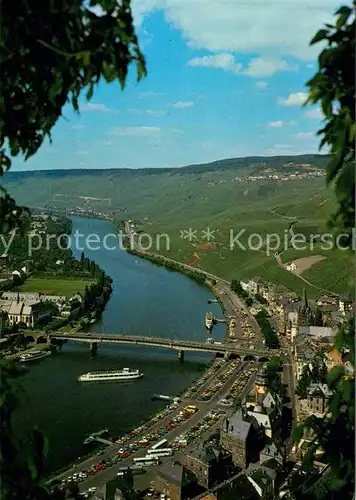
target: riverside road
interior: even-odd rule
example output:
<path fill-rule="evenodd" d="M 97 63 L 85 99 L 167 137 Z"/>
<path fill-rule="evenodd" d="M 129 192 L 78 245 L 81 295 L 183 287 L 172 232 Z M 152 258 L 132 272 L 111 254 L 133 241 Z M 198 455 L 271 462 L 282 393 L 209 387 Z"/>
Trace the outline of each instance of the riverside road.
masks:
<path fill-rule="evenodd" d="M 178 436 L 187 431 L 202 420 L 211 410 L 216 408 L 218 400 L 228 392 L 234 382 L 242 376 L 248 363 L 242 363 L 231 375 L 221 388 L 215 394 L 210 401 L 205 402 L 199 401 L 195 398 L 189 399 L 185 399 L 176 410 L 145 430 L 145 434 L 151 433 L 159 429 L 177 415 L 182 410 L 184 406 L 191 404 L 195 405 L 199 409 L 196 413 L 178 427 L 173 430 L 168 432 L 164 437 L 169 441 L 173 441 Z M 88 476 L 83 483 L 80 483 L 80 490 L 85 491 L 90 487 L 102 484 L 115 477 L 120 468 L 131 464 L 134 457 L 145 455 L 145 449 L 140 449 L 140 451 L 133 453 L 129 458 L 121 460 L 119 463 L 103 471 L 98 472 L 95 476 Z M 115 444 L 111 446 L 99 457 L 95 455 L 72 467 L 55 478 L 58 480 L 62 480 L 81 470 L 86 470 L 100 461 L 115 456 L 123 444 Z M 253 373 L 245 386 L 244 393 L 250 386 L 254 375 Z M 209 383 L 222 371 L 220 369 L 210 378 Z M 138 442 L 142 437 L 136 436 L 131 442 Z M 204 385 L 199 392 L 203 390 Z"/>

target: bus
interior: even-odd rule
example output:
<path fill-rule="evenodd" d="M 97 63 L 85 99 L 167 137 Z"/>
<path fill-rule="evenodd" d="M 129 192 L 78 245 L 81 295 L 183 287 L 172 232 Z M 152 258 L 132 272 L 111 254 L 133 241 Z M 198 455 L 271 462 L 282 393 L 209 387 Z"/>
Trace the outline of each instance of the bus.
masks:
<path fill-rule="evenodd" d="M 150 448 L 152 449 L 150 450 L 157 450 L 155 449 L 160 448 L 162 447 L 168 443 L 167 439 L 162 439 L 162 440 L 158 442 Z"/>
<path fill-rule="evenodd" d="M 172 454 L 172 448 L 164 448 L 160 449 L 152 450 L 153 449 L 148 450 L 148 456 L 153 456 L 157 457 L 166 456 L 171 456 Z"/>
<path fill-rule="evenodd" d="M 159 457 L 153 456 L 148 455 L 144 457 L 139 457 L 133 458 L 134 465 L 135 464 L 140 464 L 148 466 L 153 465 L 159 465 L 160 462 L 158 458 Z"/>

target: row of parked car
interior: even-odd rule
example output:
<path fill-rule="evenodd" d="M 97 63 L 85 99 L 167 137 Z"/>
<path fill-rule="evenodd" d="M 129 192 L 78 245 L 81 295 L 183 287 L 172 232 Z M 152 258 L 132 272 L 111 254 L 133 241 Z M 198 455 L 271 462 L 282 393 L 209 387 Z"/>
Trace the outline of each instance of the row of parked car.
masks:
<path fill-rule="evenodd" d="M 195 425 L 193 426 L 186 432 L 177 437 L 175 443 L 180 441 L 186 443 L 186 445 L 189 445 L 200 437 L 213 425 L 218 422 L 221 416 L 226 414 L 225 410 L 219 409 L 213 409 L 200 421 Z M 174 448 L 174 442 L 173 445 Z"/>
<path fill-rule="evenodd" d="M 194 397 L 197 393 L 218 370 L 225 364 L 226 360 L 222 358 L 217 358 L 213 363 L 196 382 L 192 384 L 182 397 L 188 399 Z"/>
<path fill-rule="evenodd" d="M 241 395 L 242 392 L 245 388 L 248 381 L 252 375 L 258 368 L 258 363 L 250 362 L 239 374 L 239 375 L 231 387 L 229 392 L 224 399 L 230 403 L 231 402 L 235 401 L 237 397 Z"/>
<path fill-rule="evenodd" d="M 211 383 L 207 389 L 206 389 L 198 395 L 198 401 L 209 401 L 227 381 L 242 362 L 238 360 L 233 360 L 228 362 L 229 366 L 218 375 Z"/>

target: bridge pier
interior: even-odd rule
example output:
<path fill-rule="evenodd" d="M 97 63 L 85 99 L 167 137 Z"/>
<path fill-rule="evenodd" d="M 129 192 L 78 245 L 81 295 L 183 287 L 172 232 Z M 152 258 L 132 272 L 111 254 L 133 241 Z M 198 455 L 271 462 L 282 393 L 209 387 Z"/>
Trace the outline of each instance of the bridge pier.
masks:
<path fill-rule="evenodd" d="M 178 352 L 178 359 L 182 364 L 184 361 L 184 352 L 185 351 L 181 350 L 179 351 Z"/>
<path fill-rule="evenodd" d="M 95 357 L 97 353 L 98 347 L 98 343 L 96 342 L 91 342 L 89 346 L 89 347 L 92 357 Z"/>

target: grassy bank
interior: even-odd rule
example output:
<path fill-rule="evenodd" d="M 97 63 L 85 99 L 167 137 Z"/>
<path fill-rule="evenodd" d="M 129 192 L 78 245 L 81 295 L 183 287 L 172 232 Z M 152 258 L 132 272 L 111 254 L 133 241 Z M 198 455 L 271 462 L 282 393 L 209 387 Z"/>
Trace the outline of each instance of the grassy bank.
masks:
<path fill-rule="evenodd" d="M 37 292 L 45 294 L 60 295 L 70 296 L 75 293 L 79 292 L 79 293 L 83 294 L 86 286 L 90 286 L 94 281 L 88 280 L 72 279 L 74 280 L 66 279 L 61 279 L 41 278 L 31 277 L 22 285 L 16 288 L 16 291 L 25 292 Z"/>

